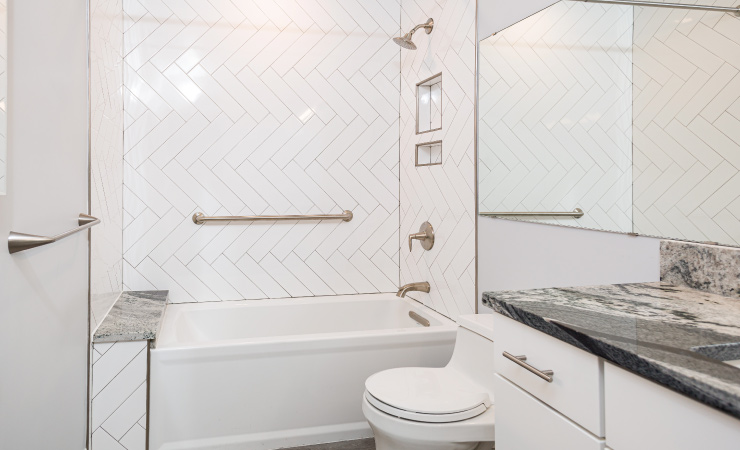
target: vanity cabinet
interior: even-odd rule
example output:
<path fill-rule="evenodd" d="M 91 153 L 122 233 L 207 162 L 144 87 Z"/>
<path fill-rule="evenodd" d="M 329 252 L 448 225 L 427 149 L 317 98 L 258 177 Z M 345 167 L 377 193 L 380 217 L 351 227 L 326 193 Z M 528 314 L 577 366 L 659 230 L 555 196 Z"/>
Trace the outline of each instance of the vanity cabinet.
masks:
<path fill-rule="evenodd" d="M 708 449 L 727 450 L 740 448 L 740 420 L 668 389 L 603 360 L 594 355 L 500 314 L 494 314 L 495 372 L 496 450 L 562 449 L 575 450 L 653 450 L 657 449 L 686 450 Z M 517 356 L 526 356 L 525 362 L 531 370 L 503 356 L 504 352 Z M 533 372 L 552 370 L 552 381 L 548 382 Z"/>
<path fill-rule="evenodd" d="M 599 358 L 521 323 L 500 315 L 496 315 L 494 329 L 495 356 L 494 366 L 499 374 L 549 406 L 575 422 L 597 437 L 604 437 L 602 378 L 603 365 Z M 514 356 L 526 356 L 526 365 L 541 370 L 554 370 L 554 375 L 550 383 L 504 356 L 504 352 Z"/>
<path fill-rule="evenodd" d="M 662 448 L 674 450 L 695 450 L 700 449 L 727 450 L 740 448 L 740 421 L 730 416 L 638 376 L 610 363 L 605 363 L 605 411 L 607 440 L 612 450 L 652 450 Z"/>
<path fill-rule="evenodd" d="M 547 405 L 525 391 L 499 375 L 495 375 L 494 382 L 496 417 L 496 449 L 515 449 L 519 450 L 530 449 L 565 450 L 604 450 L 604 440 L 595 437 L 561 414 L 555 411 Z"/>

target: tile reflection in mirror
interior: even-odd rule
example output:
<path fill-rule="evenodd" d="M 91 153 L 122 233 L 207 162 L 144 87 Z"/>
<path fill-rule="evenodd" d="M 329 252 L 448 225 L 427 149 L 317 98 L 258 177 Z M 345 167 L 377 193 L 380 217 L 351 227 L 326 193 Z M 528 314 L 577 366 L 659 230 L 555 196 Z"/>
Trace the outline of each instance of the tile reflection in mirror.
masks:
<path fill-rule="evenodd" d="M 740 48 L 740 19 L 731 14 L 663 8 L 561 1 L 480 42 L 479 66 L 479 211 L 561 211 L 581 207 L 588 213 L 579 219 L 535 219 L 542 222 L 740 246 L 740 126 L 740 63 L 734 50 Z"/>

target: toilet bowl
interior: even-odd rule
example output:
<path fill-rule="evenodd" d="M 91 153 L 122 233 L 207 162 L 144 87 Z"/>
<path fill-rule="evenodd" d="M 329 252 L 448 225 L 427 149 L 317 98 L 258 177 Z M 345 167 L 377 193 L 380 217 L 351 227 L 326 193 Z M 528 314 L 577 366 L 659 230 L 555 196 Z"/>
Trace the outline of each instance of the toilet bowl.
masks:
<path fill-rule="evenodd" d="M 453 355 L 449 363 L 444 368 L 429 368 L 411 367 L 391 369 L 374 374 L 366 380 L 362 404 L 363 412 L 374 433 L 376 450 L 487 450 L 493 447 L 495 426 L 493 399 L 494 349 L 492 315 L 468 315 L 457 318 L 459 326 Z"/>

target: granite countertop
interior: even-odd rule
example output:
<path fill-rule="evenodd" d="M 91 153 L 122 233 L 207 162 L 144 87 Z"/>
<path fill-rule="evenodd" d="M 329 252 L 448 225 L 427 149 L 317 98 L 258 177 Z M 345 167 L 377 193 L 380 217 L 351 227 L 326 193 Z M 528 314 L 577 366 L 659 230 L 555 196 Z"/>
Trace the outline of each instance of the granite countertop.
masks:
<path fill-rule="evenodd" d="M 556 288 L 519 291 L 487 292 L 483 294 L 483 303 L 499 313 L 605 359 L 615 364 L 705 404 L 740 418 L 740 369 L 723 361 L 740 361 L 740 299 L 727 297 L 663 283 L 638 283 L 630 284 L 566 288 Z"/>
<path fill-rule="evenodd" d="M 155 340 L 167 302 L 168 291 L 128 291 L 122 293 L 93 335 L 93 342 L 106 342 L 148 340 Z"/>

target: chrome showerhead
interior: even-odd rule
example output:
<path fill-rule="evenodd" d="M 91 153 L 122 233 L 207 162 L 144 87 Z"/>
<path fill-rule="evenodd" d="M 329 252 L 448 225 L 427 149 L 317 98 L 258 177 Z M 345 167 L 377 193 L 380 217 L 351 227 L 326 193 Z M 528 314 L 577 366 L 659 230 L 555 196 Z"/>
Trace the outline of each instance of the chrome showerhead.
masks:
<path fill-rule="evenodd" d="M 413 35 L 419 28 L 424 28 L 426 33 L 429 34 L 432 32 L 434 25 L 434 21 L 431 17 L 426 23 L 415 26 L 410 32 L 400 37 L 393 38 L 393 42 L 402 47 L 410 50 L 414 50 L 418 49 L 412 40 Z"/>
<path fill-rule="evenodd" d="M 393 38 L 393 42 L 395 42 L 395 43 L 403 48 L 411 50 L 415 50 L 418 48 L 417 47 L 413 42 L 408 34 L 401 37 L 397 37 Z"/>

